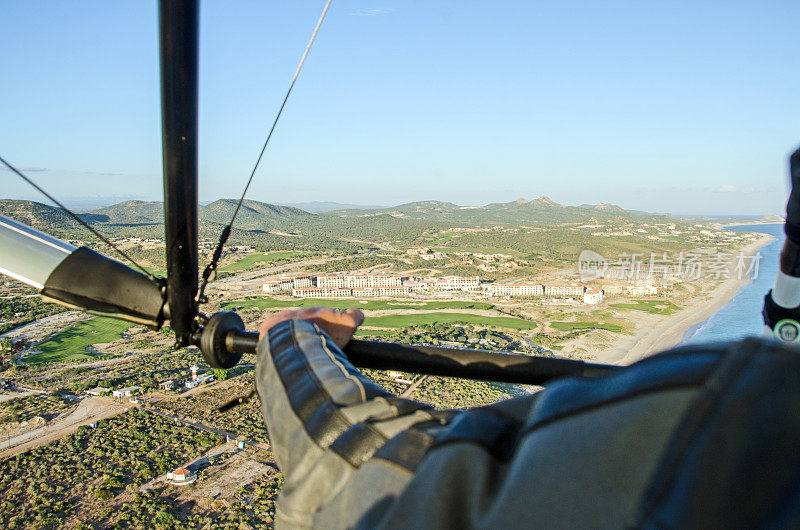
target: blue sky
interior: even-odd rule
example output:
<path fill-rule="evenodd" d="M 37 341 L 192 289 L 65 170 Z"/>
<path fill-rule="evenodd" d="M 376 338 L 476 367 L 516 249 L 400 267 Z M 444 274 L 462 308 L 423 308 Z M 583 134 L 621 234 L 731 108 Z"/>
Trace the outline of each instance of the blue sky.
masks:
<path fill-rule="evenodd" d="M 800 142 L 800 32 L 800 1 L 510 2 L 334 1 L 248 196 L 266 202 L 330 201 L 386 205 L 430 198 L 474 205 L 547 195 L 565 204 L 612 202 L 627 208 L 678 213 L 755 214 L 783 212 L 786 194 L 787 156 Z M 21 166 L 49 191 L 69 204 L 109 203 L 130 198 L 160 199 L 161 190 L 160 115 L 155 1 L 24 1 L 5 2 L 0 19 L 0 118 L 0 155 Z M 202 2 L 201 15 L 200 200 L 239 195 L 324 2 Z M 40 199 L 8 171 L 0 171 L 4 197 Z"/>

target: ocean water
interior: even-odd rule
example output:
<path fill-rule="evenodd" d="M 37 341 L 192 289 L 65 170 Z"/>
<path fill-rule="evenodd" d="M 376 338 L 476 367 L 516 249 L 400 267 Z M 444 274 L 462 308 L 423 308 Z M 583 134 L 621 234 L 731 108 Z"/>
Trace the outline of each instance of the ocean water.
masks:
<path fill-rule="evenodd" d="M 780 251 L 785 237 L 782 224 L 763 224 L 761 225 L 744 225 L 727 228 L 734 231 L 760 232 L 774 236 L 777 239 L 764 246 L 759 250 L 762 256 L 759 265 L 758 275 L 748 284 L 742 287 L 728 304 L 722 307 L 707 320 L 689 330 L 684 336 L 682 343 L 695 343 L 739 339 L 748 336 L 760 336 L 763 328 L 763 322 L 761 314 L 765 294 L 772 288 L 778 268 Z"/>

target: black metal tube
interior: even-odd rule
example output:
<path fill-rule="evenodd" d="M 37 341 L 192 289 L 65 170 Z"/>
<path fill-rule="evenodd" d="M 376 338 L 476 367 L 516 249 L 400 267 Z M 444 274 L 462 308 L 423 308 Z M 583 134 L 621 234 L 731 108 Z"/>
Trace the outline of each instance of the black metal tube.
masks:
<path fill-rule="evenodd" d="M 160 0 L 159 5 L 162 120 L 162 134 L 167 281 L 167 293 L 170 323 L 179 345 L 188 345 L 197 309 L 195 299 L 198 286 L 197 163 L 198 64 L 198 0 Z"/>
<path fill-rule="evenodd" d="M 259 332 L 250 332 L 242 330 L 230 330 L 225 337 L 225 347 L 228 352 L 234 354 L 255 353 L 259 338 Z"/>
<path fill-rule="evenodd" d="M 599 377 L 617 370 L 619 366 L 592 363 L 576 360 L 477 350 L 359 340 L 354 339 L 349 342 L 344 351 L 353 365 L 363 368 L 383 369 L 425 374 L 500 382 L 540 385 L 557 378 L 570 376 L 587 377 Z M 254 353 L 258 340 L 258 333 L 234 330 L 227 333 L 225 342 L 227 349 L 234 353 Z"/>
<path fill-rule="evenodd" d="M 798 149 L 790 156 L 790 173 L 791 189 L 790 196 L 787 203 L 787 212 L 785 224 L 785 231 L 788 238 L 800 245 L 800 149 Z"/>
<path fill-rule="evenodd" d="M 397 370 L 416 373 L 500 382 L 541 385 L 553 379 L 568 376 L 581 376 L 598 375 L 612 371 L 614 366 L 591 365 L 579 360 L 546 357 L 468 349 L 461 349 L 422 345 L 411 345 L 373 341 L 353 340 L 344 348 L 348 358 L 356 367 Z"/>

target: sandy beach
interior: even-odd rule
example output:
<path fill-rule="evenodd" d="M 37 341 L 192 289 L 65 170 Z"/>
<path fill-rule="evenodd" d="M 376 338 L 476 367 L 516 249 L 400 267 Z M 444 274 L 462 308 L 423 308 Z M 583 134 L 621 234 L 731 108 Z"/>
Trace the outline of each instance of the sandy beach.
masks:
<path fill-rule="evenodd" d="M 732 277 L 724 280 L 711 290 L 694 297 L 678 311 L 668 317 L 632 311 L 625 312 L 625 317 L 634 323 L 635 329 L 632 335 L 617 334 L 613 343 L 606 349 L 597 351 L 592 359 L 598 362 L 625 365 L 635 362 L 655 353 L 674 347 L 692 327 L 703 322 L 731 300 L 741 287 L 749 283 L 751 279 L 747 276 L 742 279 Z M 769 236 L 764 236 L 743 249 L 745 256 L 752 256 L 763 246 L 775 238 Z"/>

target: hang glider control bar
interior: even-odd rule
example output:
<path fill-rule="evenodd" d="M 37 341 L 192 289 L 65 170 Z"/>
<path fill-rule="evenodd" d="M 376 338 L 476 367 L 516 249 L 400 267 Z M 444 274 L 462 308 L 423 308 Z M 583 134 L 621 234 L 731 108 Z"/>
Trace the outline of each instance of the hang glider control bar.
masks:
<path fill-rule="evenodd" d="M 521 384 L 542 385 L 551 380 L 562 377 L 597 377 L 610 373 L 620 367 L 612 365 L 589 363 L 579 360 L 477 350 L 359 340 L 354 339 L 343 349 L 352 365 L 362 368 L 383 369 L 442 376 Z M 244 353 L 254 353 L 259 339 L 259 333 L 245 331 L 244 323 L 237 313 L 229 312 L 219 312 L 214 314 L 193 340 L 202 350 L 205 360 L 214 368 L 230 368 L 236 365 Z"/>

